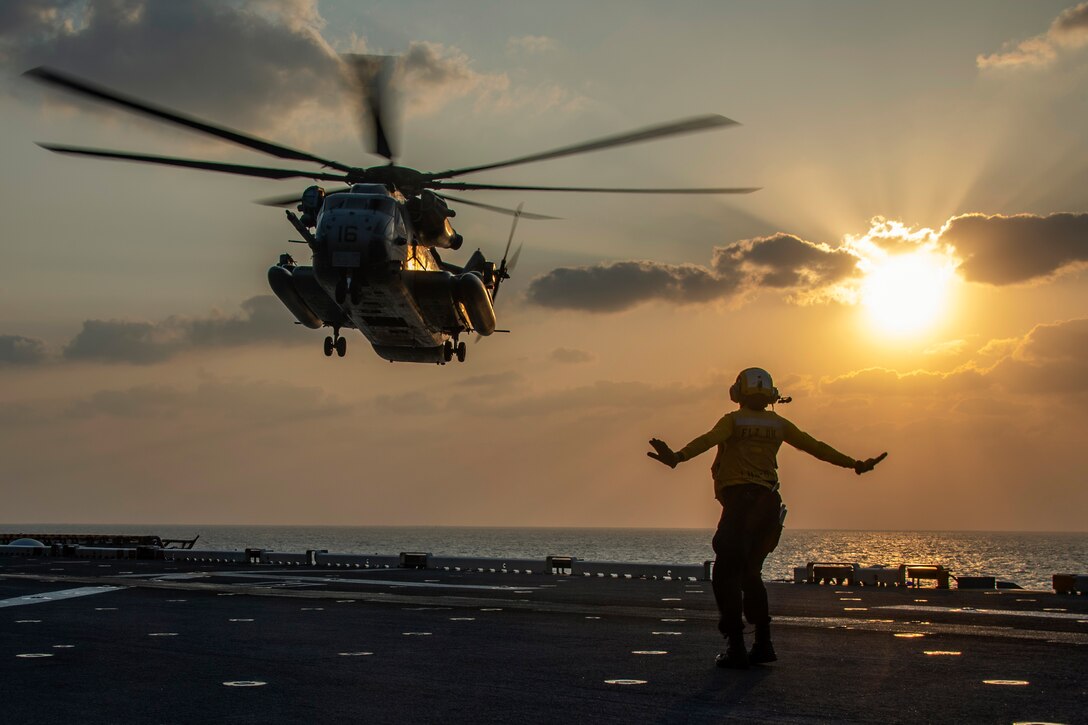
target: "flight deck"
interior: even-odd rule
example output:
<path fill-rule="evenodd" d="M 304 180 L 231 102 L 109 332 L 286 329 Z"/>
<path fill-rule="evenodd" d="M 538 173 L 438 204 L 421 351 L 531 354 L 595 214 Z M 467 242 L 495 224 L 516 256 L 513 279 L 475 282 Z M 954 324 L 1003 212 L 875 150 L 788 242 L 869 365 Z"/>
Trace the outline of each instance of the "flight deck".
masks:
<path fill-rule="evenodd" d="M 740 671 L 717 669 L 713 660 L 721 645 L 711 584 L 690 567 L 668 577 L 550 568 L 547 572 L 484 566 L 339 566 L 317 563 L 313 551 L 277 566 L 267 554 L 238 553 L 233 562 L 181 551 L 178 559 L 88 558 L 84 556 L 0 556 L 0 650 L 4 722 L 258 723 L 277 722 L 496 722 L 547 723 L 893 722 L 1086 723 L 1088 713 L 1088 597 L 1014 589 L 981 590 L 769 583 L 777 662 Z"/>

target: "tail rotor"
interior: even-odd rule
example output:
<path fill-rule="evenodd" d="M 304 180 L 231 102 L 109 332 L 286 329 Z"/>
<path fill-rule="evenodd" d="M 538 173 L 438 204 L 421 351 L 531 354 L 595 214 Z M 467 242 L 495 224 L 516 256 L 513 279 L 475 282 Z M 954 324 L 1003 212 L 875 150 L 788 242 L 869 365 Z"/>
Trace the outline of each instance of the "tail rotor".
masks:
<path fill-rule="evenodd" d="M 496 273 L 495 285 L 492 296 L 493 301 L 497 297 L 502 281 L 509 279 L 512 271 L 516 265 L 524 244 L 519 244 L 512 257 L 509 254 L 515 232 L 522 213 L 523 204 L 519 204 L 513 214 L 513 220 L 507 242 L 502 259 Z"/>

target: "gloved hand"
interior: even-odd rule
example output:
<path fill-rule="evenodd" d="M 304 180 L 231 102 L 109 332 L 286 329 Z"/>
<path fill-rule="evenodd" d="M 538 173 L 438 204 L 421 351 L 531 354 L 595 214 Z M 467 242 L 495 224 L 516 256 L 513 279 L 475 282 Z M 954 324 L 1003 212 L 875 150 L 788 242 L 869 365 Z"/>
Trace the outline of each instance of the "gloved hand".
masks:
<path fill-rule="evenodd" d="M 649 444 L 655 449 L 654 452 L 647 452 L 648 456 L 657 460 L 671 468 L 675 468 L 680 461 L 679 457 L 667 444 L 657 438 L 649 440 Z"/>
<path fill-rule="evenodd" d="M 854 469 L 855 473 L 858 475 L 868 472 L 874 469 L 876 465 L 887 457 L 888 453 L 884 452 L 877 457 L 868 459 L 864 461 L 858 460 L 855 462 Z"/>

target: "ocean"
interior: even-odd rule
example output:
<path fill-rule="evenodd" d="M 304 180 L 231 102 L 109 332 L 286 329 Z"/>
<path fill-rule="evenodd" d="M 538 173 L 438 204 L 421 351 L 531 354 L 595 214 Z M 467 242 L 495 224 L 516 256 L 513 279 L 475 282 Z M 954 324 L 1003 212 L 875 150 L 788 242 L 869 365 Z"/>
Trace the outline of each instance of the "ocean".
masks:
<path fill-rule="evenodd" d="M 0 532 L 153 534 L 165 538 L 199 538 L 195 548 L 233 550 L 255 547 L 288 552 L 323 549 L 336 553 L 394 554 L 404 551 L 423 552 L 451 556 L 542 558 L 550 555 L 571 556 L 589 560 L 698 564 L 714 557 L 710 545 L 712 531 L 699 529 L 553 528 L 348 526 L 291 526 L 39 524 L 0 524 Z M 767 580 L 792 580 L 792 569 L 812 561 L 856 562 L 862 565 L 942 564 L 956 575 L 987 575 L 1031 589 L 1051 589 L 1053 573 L 1088 573 L 1088 533 L 795 530 L 787 528 L 776 551 L 768 559 L 763 572 Z"/>

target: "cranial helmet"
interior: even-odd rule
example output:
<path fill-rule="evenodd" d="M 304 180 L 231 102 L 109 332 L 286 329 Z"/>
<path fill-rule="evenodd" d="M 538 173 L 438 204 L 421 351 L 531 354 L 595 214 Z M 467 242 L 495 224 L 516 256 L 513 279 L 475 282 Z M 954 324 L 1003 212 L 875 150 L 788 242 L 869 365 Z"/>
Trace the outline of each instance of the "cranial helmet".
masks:
<path fill-rule="evenodd" d="M 738 375 L 735 382 L 729 389 L 729 396 L 732 401 L 741 404 L 745 403 L 768 404 L 776 402 L 780 396 L 778 389 L 774 386 L 771 376 L 765 369 L 753 367 L 742 370 Z"/>

